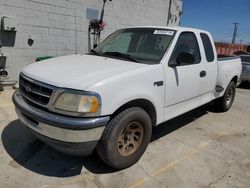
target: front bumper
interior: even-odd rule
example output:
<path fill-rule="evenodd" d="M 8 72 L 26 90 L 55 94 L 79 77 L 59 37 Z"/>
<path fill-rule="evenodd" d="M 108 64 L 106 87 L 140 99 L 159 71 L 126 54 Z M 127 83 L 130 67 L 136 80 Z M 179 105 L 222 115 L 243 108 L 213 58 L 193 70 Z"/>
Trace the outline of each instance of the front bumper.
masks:
<path fill-rule="evenodd" d="M 56 149 L 65 153 L 76 155 L 87 155 L 91 153 L 94 149 L 98 141 L 101 137 L 102 133 L 110 118 L 109 116 L 101 117 L 89 118 L 71 117 L 55 114 L 38 108 L 28 103 L 21 95 L 18 91 L 13 94 L 13 101 L 16 107 L 16 111 L 18 116 L 22 123 L 30 129 L 36 136 L 39 139 L 50 145 Z"/>

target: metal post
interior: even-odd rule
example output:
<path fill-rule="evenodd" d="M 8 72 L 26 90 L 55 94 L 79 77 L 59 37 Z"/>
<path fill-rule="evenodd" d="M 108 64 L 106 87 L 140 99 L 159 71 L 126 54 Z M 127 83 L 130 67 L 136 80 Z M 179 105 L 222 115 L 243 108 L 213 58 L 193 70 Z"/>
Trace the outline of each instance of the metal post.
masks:
<path fill-rule="evenodd" d="M 91 28 L 89 24 L 88 31 L 88 52 L 90 53 L 92 48 L 91 45 Z"/>
<path fill-rule="evenodd" d="M 79 53 L 78 52 L 78 48 L 77 50 L 78 47 L 77 40 L 77 10 L 75 7 L 75 54 Z"/>
<path fill-rule="evenodd" d="M 171 18 L 171 10 L 172 4 L 172 0 L 169 0 L 169 8 L 168 13 L 167 24 L 168 26 Z"/>

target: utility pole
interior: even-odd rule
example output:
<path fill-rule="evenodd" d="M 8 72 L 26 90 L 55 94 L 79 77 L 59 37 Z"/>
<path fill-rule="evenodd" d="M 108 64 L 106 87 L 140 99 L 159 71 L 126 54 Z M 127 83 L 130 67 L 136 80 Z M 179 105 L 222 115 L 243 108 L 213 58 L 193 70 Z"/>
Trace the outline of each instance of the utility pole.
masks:
<path fill-rule="evenodd" d="M 168 27 L 171 17 L 171 10 L 172 4 L 172 0 L 169 0 L 169 8 L 168 12 L 167 25 Z"/>
<path fill-rule="evenodd" d="M 235 44 L 237 35 L 238 35 L 238 29 L 239 25 L 238 27 L 239 23 L 233 23 L 234 25 L 234 31 L 233 35 L 232 44 Z"/>

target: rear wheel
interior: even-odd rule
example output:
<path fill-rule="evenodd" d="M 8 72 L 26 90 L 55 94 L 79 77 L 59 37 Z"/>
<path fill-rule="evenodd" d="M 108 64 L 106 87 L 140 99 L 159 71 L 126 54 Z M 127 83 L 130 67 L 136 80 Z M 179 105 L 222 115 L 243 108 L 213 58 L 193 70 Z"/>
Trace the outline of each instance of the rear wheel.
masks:
<path fill-rule="evenodd" d="M 215 100 L 215 110 L 217 111 L 224 112 L 228 111 L 231 107 L 234 101 L 236 89 L 236 85 L 235 82 L 232 81 L 228 86 L 223 96 L 224 97 L 219 98 Z"/>
<path fill-rule="evenodd" d="M 133 107 L 125 110 L 113 118 L 107 126 L 104 131 L 102 137 L 99 142 L 97 147 L 97 151 L 101 159 L 107 164 L 112 167 L 117 169 L 121 169 L 126 168 L 134 164 L 138 161 L 145 151 L 151 138 L 152 128 L 151 120 L 148 114 L 142 109 L 137 107 Z"/>

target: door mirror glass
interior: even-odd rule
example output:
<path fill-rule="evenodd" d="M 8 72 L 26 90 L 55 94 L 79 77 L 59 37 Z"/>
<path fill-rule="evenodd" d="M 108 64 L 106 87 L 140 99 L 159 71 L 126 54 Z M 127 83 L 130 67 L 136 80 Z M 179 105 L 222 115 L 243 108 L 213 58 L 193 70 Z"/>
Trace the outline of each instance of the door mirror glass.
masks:
<path fill-rule="evenodd" d="M 194 64 L 195 60 L 194 54 L 193 54 L 189 52 L 180 52 L 178 56 L 177 57 L 177 65 L 183 65 L 190 64 Z"/>
<path fill-rule="evenodd" d="M 174 67 L 178 66 L 178 63 L 175 61 L 170 61 L 169 63 L 169 67 Z"/>

